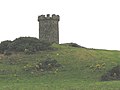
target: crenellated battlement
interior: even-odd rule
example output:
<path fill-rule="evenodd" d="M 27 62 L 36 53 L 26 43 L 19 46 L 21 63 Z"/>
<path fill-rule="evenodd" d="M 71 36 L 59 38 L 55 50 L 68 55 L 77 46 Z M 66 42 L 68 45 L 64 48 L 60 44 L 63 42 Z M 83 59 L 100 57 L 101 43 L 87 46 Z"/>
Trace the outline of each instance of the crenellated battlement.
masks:
<path fill-rule="evenodd" d="M 50 16 L 50 14 L 45 15 L 47 16 L 43 15 L 38 16 L 38 21 L 43 20 L 51 20 L 49 19 L 54 20 L 60 21 L 58 20 L 60 19 L 59 15 L 52 14 L 52 16 Z"/>

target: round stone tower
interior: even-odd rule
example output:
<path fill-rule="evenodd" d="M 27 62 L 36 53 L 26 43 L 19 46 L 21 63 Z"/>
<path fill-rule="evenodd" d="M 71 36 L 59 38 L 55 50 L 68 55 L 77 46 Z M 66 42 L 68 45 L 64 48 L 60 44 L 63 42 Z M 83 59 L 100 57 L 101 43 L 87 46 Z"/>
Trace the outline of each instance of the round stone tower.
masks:
<path fill-rule="evenodd" d="M 57 15 L 53 14 L 50 18 L 50 14 L 47 14 L 47 16 L 43 15 L 38 16 L 39 26 L 39 39 L 42 41 L 46 41 L 51 43 L 55 43 L 59 44 L 59 22 L 60 18 L 59 15 Z"/>

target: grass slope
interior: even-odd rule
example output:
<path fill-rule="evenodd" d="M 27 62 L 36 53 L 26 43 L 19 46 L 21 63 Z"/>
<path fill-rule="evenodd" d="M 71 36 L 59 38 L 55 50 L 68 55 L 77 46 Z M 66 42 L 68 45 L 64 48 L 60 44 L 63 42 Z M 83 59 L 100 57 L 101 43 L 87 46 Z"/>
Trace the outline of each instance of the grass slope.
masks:
<path fill-rule="evenodd" d="M 104 82 L 100 81 L 100 77 L 109 70 L 113 67 L 118 65 L 120 62 L 120 52 L 118 51 L 101 50 L 97 50 L 82 48 L 77 48 L 68 46 L 60 45 L 52 45 L 59 50 L 53 51 L 49 51 L 39 52 L 35 54 L 29 55 L 19 54 L 8 56 L 0 56 L 0 90 L 120 90 L 120 81 L 112 81 Z M 63 65 L 63 68 L 55 72 L 49 72 L 39 73 L 27 72 L 23 70 L 25 66 L 33 66 L 37 63 L 42 60 L 44 60 L 47 58 L 51 58 L 56 59 L 59 63 Z"/>

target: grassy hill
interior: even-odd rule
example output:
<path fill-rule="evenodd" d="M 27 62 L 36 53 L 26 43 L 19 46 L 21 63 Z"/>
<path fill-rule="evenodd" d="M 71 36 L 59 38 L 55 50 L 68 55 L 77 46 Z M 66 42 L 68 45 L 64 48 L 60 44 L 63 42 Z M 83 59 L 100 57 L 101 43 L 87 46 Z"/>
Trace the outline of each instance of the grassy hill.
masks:
<path fill-rule="evenodd" d="M 30 55 L 25 55 L 24 53 L 20 53 L 14 54 L 10 56 L 6 56 L 0 55 L 0 90 L 120 90 L 120 81 L 106 81 L 104 82 L 100 80 L 102 75 L 104 75 L 107 71 L 120 64 L 120 53 L 119 51 L 101 50 L 96 50 L 92 49 L 82 48 L 73 47 L 65 45 L 55 45 L 54 43 L 53 47 L 57 48 L 53 51 L 46 51 L 38 52 L 34 54 Z M 63 68 L 58 68 L 57 70 L 49 71 L 37 72 L 33 72 L 30 67 L 35 67 L 38 62 L 48 59 L 46 58 L 51 58 L 57 60 L 57 62 L 61 64 Z M 30 69 L 29 71 L 25 71 L 25 67 L 26 68 Z"/>

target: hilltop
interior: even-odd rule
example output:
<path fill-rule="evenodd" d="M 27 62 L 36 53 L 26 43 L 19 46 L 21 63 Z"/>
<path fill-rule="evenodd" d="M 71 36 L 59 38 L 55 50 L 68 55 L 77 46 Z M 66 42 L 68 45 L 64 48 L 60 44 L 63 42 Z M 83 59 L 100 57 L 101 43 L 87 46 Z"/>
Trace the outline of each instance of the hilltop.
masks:
<path fill-rule="evenodd" d="M 67 44 L 63 45 L 61 45 L 53 44 L 52 47 L 56 49 L 51 50 L 39 51 L 33 54 L 28 54 L 30 55 L 21 52 L 19 53 L 13 54 L 9 56 L 6 56 L 2 54 L 0 56 L 0 90 L 119 90 L 120 88 L 119 83 L 120 85 L 120 81 L 101 81 L 101 76 L 114 67 L 120 64 L 120 51 L 104 50 L 90 49 L 82 47 L 74 47 Z M 37 67 L 38 64 L 47 59 L 52 59 L 58 61 L 56 62 L 62 66 L 55 69 L 43 71 L 35 71 L 33 67 Z M 25 69 L 27 68 L 28 70 Z"/>

